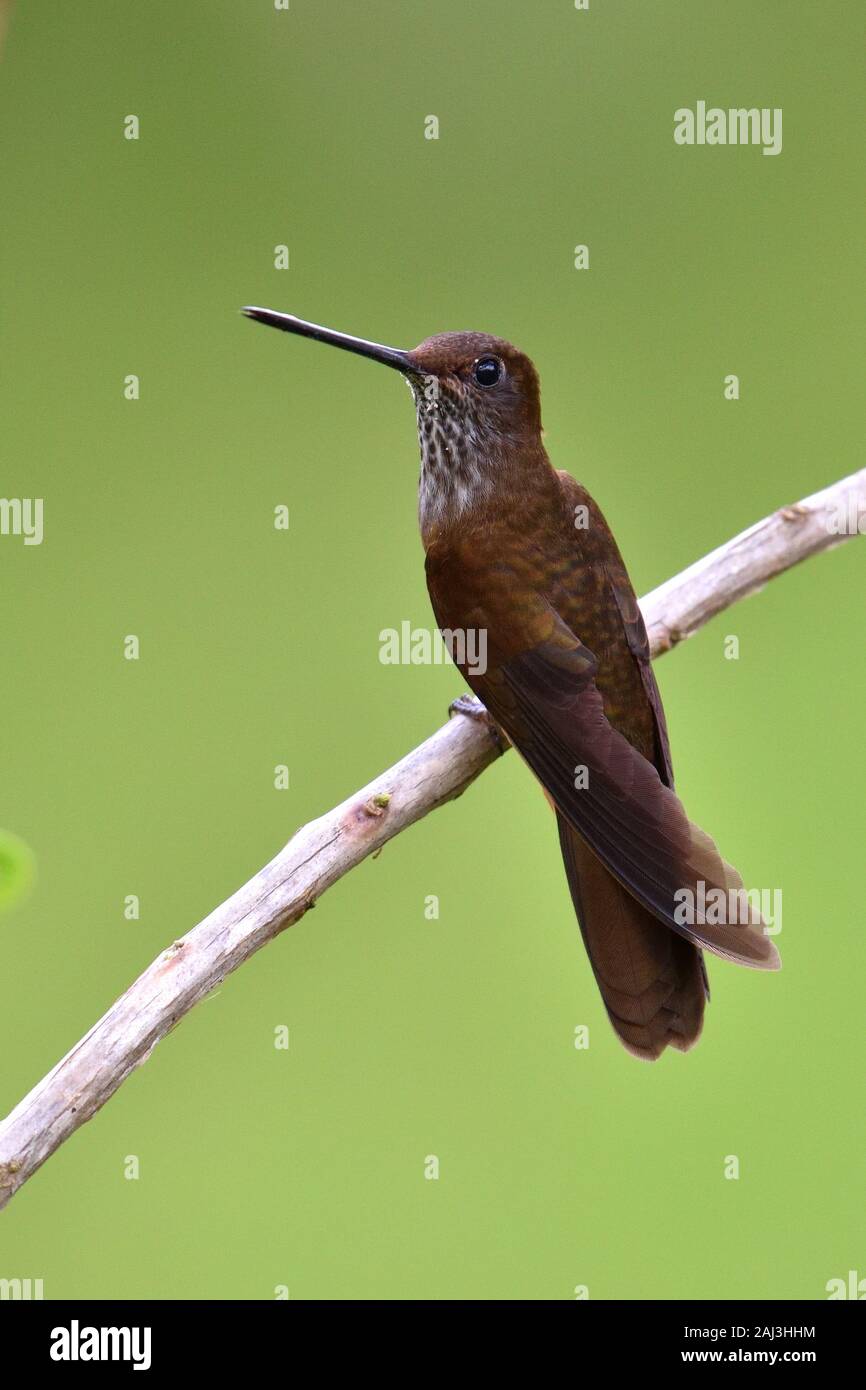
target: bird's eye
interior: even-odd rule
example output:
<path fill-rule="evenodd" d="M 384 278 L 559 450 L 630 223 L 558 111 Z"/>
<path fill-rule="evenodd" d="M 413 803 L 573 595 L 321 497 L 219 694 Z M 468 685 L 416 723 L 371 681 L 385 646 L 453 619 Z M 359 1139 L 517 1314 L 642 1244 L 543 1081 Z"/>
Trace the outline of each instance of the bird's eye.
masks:
<path fill-rule="evenodd" d="M 502 365 L 497 358 L 490 356 L 478 358 L 474 365 L 473 372 L 475 381 L 482 387 L 489 387 L 495 385 L 500 379 L 502 372 Z"/>

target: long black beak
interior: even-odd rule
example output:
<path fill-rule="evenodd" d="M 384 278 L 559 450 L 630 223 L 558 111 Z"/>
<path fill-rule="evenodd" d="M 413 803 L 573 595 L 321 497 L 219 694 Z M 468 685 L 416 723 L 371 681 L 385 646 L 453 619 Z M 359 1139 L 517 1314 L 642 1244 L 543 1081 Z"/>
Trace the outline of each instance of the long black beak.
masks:
<path fill-rule="evenodd" d="M 257 307 L 245 307 L 242 312 L 255 321 L 292 333 L 342 348 L 395 368 L 405 373 L 412 370 L 408 352 L 391 347 L 378 344 L 305 321 L 291 315 Z"/>

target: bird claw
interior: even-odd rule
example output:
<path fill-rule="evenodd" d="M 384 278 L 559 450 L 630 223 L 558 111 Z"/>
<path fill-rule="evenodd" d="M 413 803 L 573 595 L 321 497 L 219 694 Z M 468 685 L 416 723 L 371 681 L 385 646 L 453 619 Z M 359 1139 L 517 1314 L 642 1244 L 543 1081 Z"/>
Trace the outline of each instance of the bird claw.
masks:
<path fill-rule="evenodd" d="M 481 701 L 473 695 L 466 693 L 453 700 L 449 706 L 449 717 L 455 714 L 460 714 L 486 725 L 489 734 L 500 754 L 505 752 L 510 745 L 510 741 L 493 719 Z"/>
<path fill-rule="evenodd" d="M 477 697 L 468 693 L 464 693 L 449 704 L 449 715 L 459 713 L 480 721 L 489 720 L 489 715 L 485 707 Z"/>

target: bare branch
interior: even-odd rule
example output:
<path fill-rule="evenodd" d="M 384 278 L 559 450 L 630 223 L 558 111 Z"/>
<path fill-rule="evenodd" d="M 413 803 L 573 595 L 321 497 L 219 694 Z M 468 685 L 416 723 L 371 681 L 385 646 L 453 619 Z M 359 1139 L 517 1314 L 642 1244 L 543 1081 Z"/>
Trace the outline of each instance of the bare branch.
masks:
<path fill-rule="evenodd" d="M 0 1207 L 6 1204 L 15 1192 L 62 1143 L 112 1096 L 119 1086 L 190 1009 L 255 952 L 309 910 L 326 889 L 396 835 L 445 802 L 459 795 L 503 751 L 479 703 L 469 697 L 462 697 L 453 718 L 422 745 L 343 804 L 302 828 L 268 865 L 185 936 L 169 946 L 0 1125 Z M 664 652 L 727 607 L 803 559 L 856 534 L 859 517 L 866 517 L 866 468 L 791 507 L 784 508 L 748 529 L 652 592 L 641 602 L 654 656 Z"/>
<path fill-rule="evenodd" d="M 774 512 L 656 588 L 640 601 L 654 657 L 662 654 L 693 633 L 721 611 L 764 586 L 766 582 L 810 556 L 841 543 L 866 528 L 866 468 L 798 502 Z"/>

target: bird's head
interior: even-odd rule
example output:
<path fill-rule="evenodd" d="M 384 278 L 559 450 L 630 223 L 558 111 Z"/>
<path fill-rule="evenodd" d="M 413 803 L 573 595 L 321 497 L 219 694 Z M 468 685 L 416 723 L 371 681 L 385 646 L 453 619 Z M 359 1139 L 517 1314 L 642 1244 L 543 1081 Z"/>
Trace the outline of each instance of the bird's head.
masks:
<path fill-rule="evenodd" d="M 494 489 L 517 456 L 531 456 L 540 448 L 541 432 L 539 380 L 531 360 L 506 340 L 477 332 L 450 332 L 432 336 L 411 350 L 388 347 L 313 324 L 290 315 L 259 308 L 247 308 L 242 312 L 258 322 L 351 351 L 399 370 L 408 381 L 415 400 L 421 456 L 420 508 L 423 529 L 425 516 L 458 515 Z"/>

